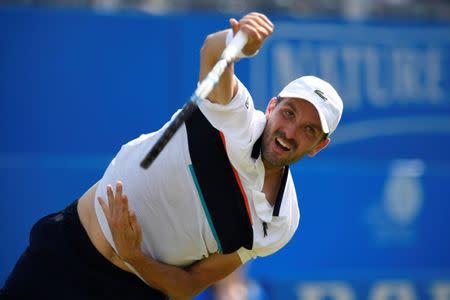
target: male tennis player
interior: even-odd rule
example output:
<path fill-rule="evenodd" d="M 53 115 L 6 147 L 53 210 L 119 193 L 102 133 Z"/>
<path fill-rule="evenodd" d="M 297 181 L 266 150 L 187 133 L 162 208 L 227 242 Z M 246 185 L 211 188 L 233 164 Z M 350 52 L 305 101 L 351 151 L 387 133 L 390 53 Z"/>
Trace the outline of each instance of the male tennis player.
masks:
<path fill-rule="evenodd" d="M 2 293 L 12 296 L 70 299 L 106 299 L 126 297 L 132 299 L 187 299 L 229 274 L 248 260 L 276 252 L 290 240 L 298 226 L 299 214 L 296 192 L 288 166 L 306 155 L 314 156 L 330 142 L 329 136 L 336 128 L 343 110 L 342 100 L 330 84 L 313 76 L 302 77 L 290 83 L 275 97 L 270 100 L 265 114 L 255 110 L 250 93 L 235 76 L 232 64 L 227 69 L 207 99 L 200 103 L 199 108 L 174 136 L 148 170 L 140 169 L 140 161 L 165 129 L 142 136 L 124 145 L 109 166 L 101 179 L 77 201 L 61 212 L 41 219 L 33 228 L 30 235 L 30 244 L 8 279 Z M 243 56 L 256 54 L 273 30 L 273 23 L 260 13 L 250 13 L 238 21 L 230 19 L 231 30 L 221 31 L 207 36 L 201 51 L 200 82 L 218 59 L 227 43 L 239 29 L 250 37 L 243 51 Z"/>

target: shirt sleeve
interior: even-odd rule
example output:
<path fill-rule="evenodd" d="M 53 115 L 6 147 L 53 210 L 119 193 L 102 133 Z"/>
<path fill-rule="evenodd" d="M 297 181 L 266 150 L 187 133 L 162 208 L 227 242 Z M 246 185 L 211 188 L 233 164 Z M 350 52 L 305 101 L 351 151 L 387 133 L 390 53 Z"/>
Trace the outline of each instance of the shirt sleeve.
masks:
<path fill-rule="evenodd" d="M 242 264 L 244 264 L 251 259 L 255 258 L 255 255 L 252 250 L 249 250 L 243 247 L 241 247 L 241 248 L 237 250 L 237 252 L 241 260 Z"/>
<path fill-rule="evenodd" d="M 207 98 L 200 102 L 199 107 L 202 112 L 211 124 L 218 130 L 235 140 L 244 142 L 251 139 L 251 132 L 252 120 L 255 110 L 252 98 L 246 87 L 241 83 L 237 77 L 235 77 L 239 86 L 236 94 L 230 102 L 226 105 L 210 102 Z"/>

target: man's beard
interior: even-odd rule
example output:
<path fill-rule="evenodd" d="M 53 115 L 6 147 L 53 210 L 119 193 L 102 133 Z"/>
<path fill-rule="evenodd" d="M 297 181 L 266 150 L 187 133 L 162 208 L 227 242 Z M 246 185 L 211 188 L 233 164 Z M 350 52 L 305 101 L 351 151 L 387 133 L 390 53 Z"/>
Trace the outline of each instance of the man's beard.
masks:
<path fill-rule="evenodd" d="M 286 138 L 284 133 L 277 131 L 271 136 L 268 136 L 267 131 L 267 126 L 263 133 L 263 138 L 261 147 L 262 159 L 266 166 L 267 167 L 278 168 L 286 166 L 296 162 L 305 156 L 305 153 L 299 157 L 292 157 L 291 153 L 286 157 L 282 157 L 277 153 L 273 151 L 272 147 L 272 143 L 276 143 L 274 139 L 278 137 L 289 141 L 289 145 L 293 148 L 288 152 L 294 151 L 298 147 L 296 142 Z"/>

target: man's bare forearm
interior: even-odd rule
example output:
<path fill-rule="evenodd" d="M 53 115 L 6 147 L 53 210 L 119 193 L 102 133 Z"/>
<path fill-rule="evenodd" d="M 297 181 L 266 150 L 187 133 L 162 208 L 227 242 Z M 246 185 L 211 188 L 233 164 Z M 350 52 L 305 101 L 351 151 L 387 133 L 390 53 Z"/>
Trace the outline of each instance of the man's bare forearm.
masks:
<path fill-rule="evenodd" d="M 243 17 L 239 22 L 235 19 L 230 19 L 230 26 L 234 33 L 241 31 L 248 36 L 247 44 L 242 50 L 242 54 L 247 56 L 255 54 L 262 46 L 264 42 L 273 32 L 273 23 L 265 16 L 258 13 L 250 13 Z M 217 61 L 224 50 L 228 31 L 224 30 L 212 34 L 207 37 L 201 49 L 200 70 L 199 80 L 202 81 Z M 207 97 L 211 102 L 223 104 L 228 104 L 237 92 L 237 83 L 234 77 L 234 65 L 230 64 L 225 71 L 211 93 Z"/>
<path fill-rule="evenodd" d="M 149 285 L 161 291 L 172 298 L 177 300 L 184 299 L 190 299 L 215 282 L 225 277 L 231 273 L 242 264 L 237 253 L 232 254 L 224 255 L 214 254 L 207 258 L 197 263 L 186 269 L 165 264 L 141 254 L 127 261 L 129 262 Z"/>
<path fill-rule="evenodd" d="M 225 47 L 225 42 L 228 30 L 224 30 L 209 35 L 205 40 L 201 50 L 200 73 L 199 81 L 202 81 L 217 62 Z M 222 75 L 214 88 L 207 98 L 213 102 L 224 104 L 228 103 L 234 95 L 237 89 L 237 85 L 234 78 L 234 66 L 231 62 Z"/>
<path fill-rule="evenodd" d="M 193 280 L 194 279 L 189 273 L 189 272 L 181 268 L 164 264 L 141 254 L 141 255 L 129 260 L 128 261 L 144 279 L 148 284 L 174 299 L 178 300 L 183 299 L 188 299 L 199 293 L 198 288 Z"/>

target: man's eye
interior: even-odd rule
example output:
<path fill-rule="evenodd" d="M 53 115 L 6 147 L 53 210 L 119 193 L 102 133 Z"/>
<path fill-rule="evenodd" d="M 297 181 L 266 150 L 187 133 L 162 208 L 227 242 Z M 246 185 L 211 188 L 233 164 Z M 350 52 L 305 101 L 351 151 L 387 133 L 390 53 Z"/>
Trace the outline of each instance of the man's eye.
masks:
<path fill-rule="evenodd" d="M 315 136 L 316 132 L 316 130 L 311 126 L 306 126 L 305 129 L 307 133 L 313 136 Z"/>
<path fill-rule="evenodd" d="M 285 110 L 284 113 L 286 117 L 293 117 L 294 115 L 294 113 L 293 112 L 289 110 Z"/>

